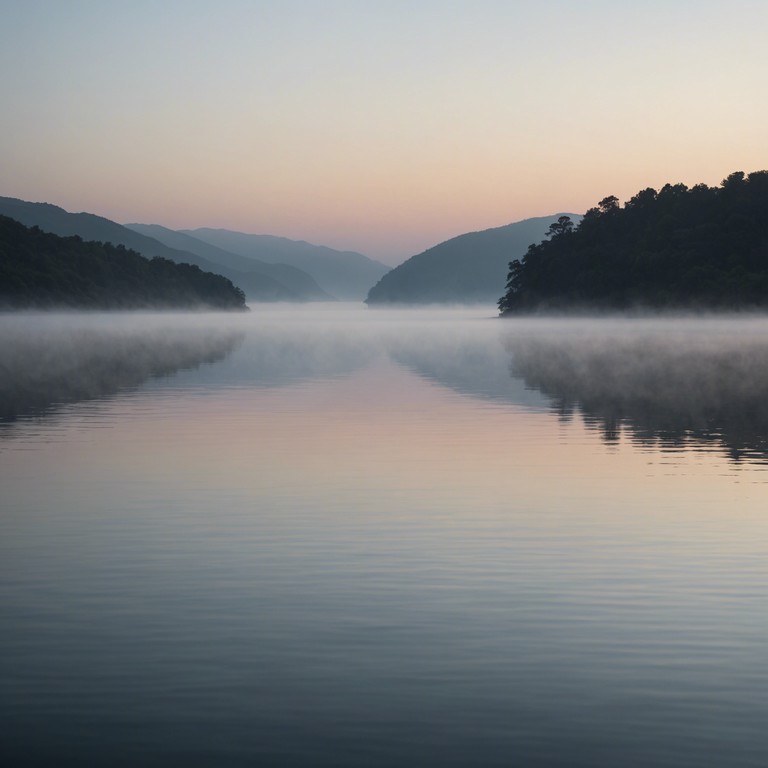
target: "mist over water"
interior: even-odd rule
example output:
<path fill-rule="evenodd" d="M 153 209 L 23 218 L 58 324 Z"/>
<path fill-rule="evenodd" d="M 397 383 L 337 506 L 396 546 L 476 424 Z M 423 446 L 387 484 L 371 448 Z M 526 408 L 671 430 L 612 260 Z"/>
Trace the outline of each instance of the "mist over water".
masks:
<path fill-rule="evenodd" d="M 588 426 L 599 428 L 607 442 L 618 441 L 624 429 L 635 443 L 664 448 L 695 447 L 717 443 L 735 460 L 765 461 L 768 448 L 768 326 L 763 318 L 719 320 L 701 318 L 670 321 L 622 321 L 538 332 L 509 338 L 506 344 L 511 356 L 511 374 L 552 399 L 552 407 L 567 421 L 578 411 Z"/>
<path fill-rule="evenodd" d="M 152 377 L 168 376 L 178 371 L 216 362 L 227 356 L 243 339 L 244 331 L 225 322 L 218 326 L 202 316 L 175 314 L 134 314 L 20 313 L 0 317 L 0 427 L 21 417 L 47 415 L 67 403 L 105 398 L 125 390 L 136 388 Z"/>
<path fill-rule="evenodd" d="M 768 447 L 768 320 L 761 316 L 687 317 L 660 318 L 532 318 L 500 321 L 499 333 L 468 334 L 454 333 L 434 340 L 407 338 L 389 346 L 394 359 L 426 378 L 471 396 L 537 408 L 546 406 L 566 422 L 578 415 L 588 427 L 598 429 L 607 442 L 618 442 L 623 432 L 638 444 L 666 449 L 696 448 L 718 446 L 734 460 L 764 461 Z"/>
<path fill-rule="evenodd" d="M 766 471 L 768 320 L 762 317 L 496 319 L 493 307 L 378 310 L 331 304 L 255 306 L 250 314 L 0 315 L 0 717 L 0 758 L 4 765 L 343 766 L 764 766 L 768 760 L 768 660 Z"/>

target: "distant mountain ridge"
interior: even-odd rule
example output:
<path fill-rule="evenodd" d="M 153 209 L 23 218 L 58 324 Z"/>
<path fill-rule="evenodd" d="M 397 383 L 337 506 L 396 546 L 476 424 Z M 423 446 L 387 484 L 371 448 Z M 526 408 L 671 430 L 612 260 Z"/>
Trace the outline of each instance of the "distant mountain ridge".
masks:
<path fill-rule="evenodd" d="M 386 274 L 371 289 L 366 300 L 368 304 L 491 303 L 495 304 L 504 290 L 509 262 L 523 255 L 530 244 L 542 240 L 550 224 L 565 214 L 577 223 L 582 215 L 557 213 L 549 216 L 530 218 L 503 226 L 457 236 L 412 257 Z"/>
<path fill-rule="evenodd" d="M 76 235 L 87 241 L 107 242 L 129 248 L 148 258 L 159 256 L 177 263 L 189 263 L 205 271 L 222 275 L 241 288 L 249 299 L 260 301 L 287 301 L 332 300 L 336 298 L 322 290 L 308 274 L 296 271 L 274 269 L 275 265 L 264 265 L 256 260 L 243 261 L 237 266 L 214 261 L 191 251 L 170 247 L 157 239 L 100 216 L 89 213 L 71 213 L 53 204 L 31 202 L 9 197 L 0 197 L 0 215 L 5 215 L 29 227 L 36 226 L 46 232 L 66 237 Z M 229 254 L 234 259 L 238 258 L 233 254 Z"/>
<path fill-rule="evenodd" d="M 289 265 L 271 263 L 230 252 L 183 233 L 158 225 L 132 223 L 124 225 L 129 229 L 156 240 L 171 248 L 193 254 L 213 264 L 217 267 L 247 273 L 257 270 L 259 274 L 266 275 L 278 283 L 285 286 L 298 296 L 320 300 L 333 300 L 337 298 L 323 290 L 312 276 L 305 271 Z"/>
<path fill-rule="evenodd" d="M 275 264 L 291 265 L 310 274 L 324 290 L 341 299 L 354 300 L 363 300 L 369 289 L 392 268 L 354 251 L 339 251 L 326 247 L 269 235 L 250 234 L 223 229 L 200 228 L 193 230 L 178 230 L 182 233 L 229 252 L 249 258 L 255 258 Z"/>

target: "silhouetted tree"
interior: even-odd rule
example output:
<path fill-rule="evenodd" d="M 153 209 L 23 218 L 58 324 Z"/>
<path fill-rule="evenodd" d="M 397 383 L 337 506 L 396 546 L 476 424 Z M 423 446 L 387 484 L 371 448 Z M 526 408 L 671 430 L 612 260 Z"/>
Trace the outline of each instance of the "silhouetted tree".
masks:
<path fill-rule="evenodd" d="M 607 196 L 598 203 L 598 208 L 601 214 L 609 214 L 619 210 L 620 206 L 618 198 L 615 196 Z"/>
<path fill-rule="evenodd" d="M 572 232 L 574 225 L 570 217 L 565 215 L 559 217 L 557 221 L 552 223 L 549 227 L 546 234 L 547 237 L 558 237 Z"/>

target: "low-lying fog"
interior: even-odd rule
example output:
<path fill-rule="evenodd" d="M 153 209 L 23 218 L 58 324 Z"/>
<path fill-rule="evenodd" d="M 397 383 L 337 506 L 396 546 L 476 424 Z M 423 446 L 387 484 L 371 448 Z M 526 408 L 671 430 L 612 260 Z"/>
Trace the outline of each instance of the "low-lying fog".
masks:
<path fill-rule="evenodd" d="M 496 319 L 493 307 L 449 307 L 418 309 L 367 309 L 360 305 L 257 305 L 249 315 L 161 313 L 8 314 L 0 316 L 0 424 L 53 412 L 63 404 L 106 397 L 185 370 L 202 387 L 278 387 L 319 378 L 342 377 L 384 358 L 424 378 L 468 396 L 519 406 L 550 409 L 566 420 L 578 415 L 612 441 L 625 431 L 633 440 L 665 446 L 720 444 L 736 459 L 742 456 L 763 459 L 768 451 L 768 318 L 756 316 L 645 318 L 542 318 Z"/>

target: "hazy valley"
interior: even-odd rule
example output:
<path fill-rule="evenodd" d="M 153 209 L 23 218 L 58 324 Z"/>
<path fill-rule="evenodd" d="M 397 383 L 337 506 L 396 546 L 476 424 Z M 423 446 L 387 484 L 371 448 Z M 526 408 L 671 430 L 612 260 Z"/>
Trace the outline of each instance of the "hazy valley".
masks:
<path fill-rule="evenodd" d="M 256 1 L 17 2 L 0 4 L 0 533 L 0 767 L 13 768 L 767 768 L 768 754 L 768 172 L 766 163 L 768 3 L 742 0 L 615 3 Z"/>

